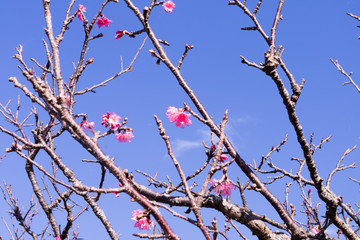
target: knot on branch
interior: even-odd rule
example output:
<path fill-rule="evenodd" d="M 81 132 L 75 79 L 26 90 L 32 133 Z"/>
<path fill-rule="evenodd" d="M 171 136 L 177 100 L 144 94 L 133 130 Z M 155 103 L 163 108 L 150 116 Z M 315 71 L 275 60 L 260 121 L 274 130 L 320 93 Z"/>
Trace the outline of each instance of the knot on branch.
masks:
<path fill-rule="evenodd" d="M 267 52 L 265 52 L 265 61 L 264 70 L 267 75 L 271 76 L 276 69 L 279 64 L 280 59 L 282 54 L 282 46 L 279 46 L 276 51 L 275 48 L 272 44 Z"/>
<path fill-rule="evenodd" d="M 303 240 L 308 239 L 307 236 L 307 235 L 304 229 L 299 227 L 299 228 L 296 229 L 291 236 L 291 239 L 294 240 Z"/>

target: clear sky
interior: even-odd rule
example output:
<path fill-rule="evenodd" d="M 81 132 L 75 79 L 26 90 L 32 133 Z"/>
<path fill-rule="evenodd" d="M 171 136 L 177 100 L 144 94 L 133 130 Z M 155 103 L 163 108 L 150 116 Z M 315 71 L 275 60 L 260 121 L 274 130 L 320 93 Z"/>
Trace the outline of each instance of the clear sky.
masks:
<path fill-rule="evenodd" d="M 281 99 L 273 82 L 260 71 L 241 64 L 240 55 L 257 63 L 264 61 L 264 53 L 268 48 L 258 32 L 241 31 L 241 27 L 254 26 L 238 7 L 229 6 L 227 0 L 177 0 L 173 13 L 166 13 L 161 6 L 153 10 L 149 22 L 158 37 L 170 43 L 165 49 L 172 60 L 176 63 L 183 53 L 185 44 L 195 45 L 182 65 L 182 74 L 215 121 L 219 122 L 225 110 L 229 109 L 229 121 L 226 132 L 240 154 L 247 162 L 258 161 L 289 134 L 289 139 L 281 151 L 272 156 L 275 163 L 288 170 L 298 168 L 295 162 L 289 160 L 293 157 L 303 157 Z M 308 140 L 313 132 L 315 143 L 332 134 L 331 142 L 326 144 L 314 155 L 321 175 L 326 178 L 344 152 L 360 142 L 359 106 L 360 96 L 351 85 L 341 86 L 345 79 L 328 59 L 338 59 L 347 72 L 353 72 L 353 78 L 360 83 L 359 56 L 360 30 L 358 21 L 345 14 L 349 12 L 360 16 L 360 2 L 356 0 L 323 0 L 315 1 L 306 0 L 302 1 L 285 1 L 276 42 L 286 48 L 282 57 L 298 82 L 304 77 L 306 84 L 296 108 Z M 181 129 L 168 121 L 165 112 L 169 106 L 182 107 L 185 102 L 195 109 L 170 72 L 163 64 L 157 65 L 147 50 L 154 48 L 148 40 L 135 62 L 133 71 L 122 76 L 92 93 L 76 98 L 75 113 L 88 113 L 88 121 L 95 121 L 95 130 L 105 130 L 101 124 L 101 115 L 109 111 L 128 118 L 128 126 L 134 129 L 134 137 L 131 143 L 119 143 L 112 135 L 99 142 L 106 154 L 115 157 L 117 164 L 134 172 L 138 168 L 165 181 L 168 174 L 177 183 L 178 176 L 166 152 L 165 144 L 159 135 L 153 114 L 157 115 L 163 122 L 179 161 L 187 174 L 201 166 L 205 158 L 202 140 L 209 144 L 210 134 L 206 127 L 193 118 L 192 126 Z M 16 109 L 17 95 L 21 100 L 20 118 L 28 115 L 32 105 L 19 90 L 14 88 L 7 80 L 13 75 L 22 82 L 26 82 L 17 67 L 18 63 L 12 57 L 20 43 L 23 47 L 23 57 L 28 64 L 33 67 L 30 57 L 43 64 L 46 58 L 42 39 L 45 39 L 42 1 L 32 1 L 18 0 L 1 2 L 3 21 L 0 42 L 0 102 L 5 105 L 10 98 L 13 113 Z M 134 38 L 125 37 L 115 40 L 115 32 L 120 29 L 131 31 L 140 30 L 140 23 L 122 1 L 116 4 L 111 2 L 104 11 L 105 16 L 113 21 L 108 28 L 94 29 L 93 34 L 103 33 L 104 37 L 91 42 L 86 58 L 95 58 L 80 80 L 79 89 L 92 86 L 116 74 L 120 69 L 120 56 L 127 67 L 144 39 L 144 33 Z M 21 204 L 28 205 L 32 192 L 30 184 L 25 175 L 25 162 L 14 154 L 8 154 L 0 162 L 0 179 L 13 186 L 13 192 Z M 114 226 L 122 235 L 124 239 L 134 239 L 131 234 L 137 232 L 130 219 L 131 211 L 139 208 L 138 203 L 130 203 L 128 195 L 116 199 L 111 195 L 106 195 L 100 203 Z M 91 157 L 66 135 L 57 141 L 57 149 L 67 164 L 76 170 L 82 181 L 90 185 L 97 185 L 99 168 L 80 161 Z M 73 71 L 72 63 L 78 61 L 84 36 L 81 22 L 75 18 L 65 35 L 60 51 L 63 78 L 68 79 Z M 343 196 L 345 201 L 352 204 L 359 199 L 358 184 L 351 181 L 347 177 L 359 178 L 359 169 L 352 169 L 337 175 L 332 185 L 333 192 Z M 95 217 L 86 212 L 79 220 L 80 237 L 87 240 L 106 239 L 108 235 Z M 278 1 L 264 1 L 258 15 L 263 28 L 269 34 Z M 51 0 L 51 7 L 55 31 L 57 33 L 69 2 Z M 195 239 L 202 233 L 184 222 L 179 221 L 173 229 L 184 239 Z M 261 213 L 268 207 L 256 193 L 249 193 L 248 200 L 255 210 Z M 102 2 L 81 0 L 74 5 L 82 4 L 87 7 L 86 17 L 93 18 Z M 282 202 L 286 180 L 270 187 Z M 360 151 L 356 150 L 346 157 L 344 164 L 359 163 Z M 13 141 L 7 136 L 0 133 L 0 145 L 3 152 Z M 229 176 L 234 182 L 239 175 L 245 183 L 245 178 L 234 165 L 229 171 Z M 1 197 L 0 204 L 0 215 L 10 223 L 7 213 L 7 206 Z M 290 198 L 296 203 L 300 215 L 299 195 L 295 186 Z M 0 226 L 0 236 L 11 239 L 2 220 Z M 40 229 L 46 224 L 39 218 L 34 218 L 34 226 Z M 116 181 L 111 177 L 106 180 L 106 187 L 117 187 Z M 133 1 L 141 9 L 151 1 Z M 215 212 L 205 212 L 205 218 L 209 224 Z M 135 180 L 145 184 L 147 179 L 135 173 Z M 14 129 L 2 119 L 0 124 Z M 46 165 L 47 156 L 38 160 Z M 252 6 L 254 1 L 248 1 Z"/>

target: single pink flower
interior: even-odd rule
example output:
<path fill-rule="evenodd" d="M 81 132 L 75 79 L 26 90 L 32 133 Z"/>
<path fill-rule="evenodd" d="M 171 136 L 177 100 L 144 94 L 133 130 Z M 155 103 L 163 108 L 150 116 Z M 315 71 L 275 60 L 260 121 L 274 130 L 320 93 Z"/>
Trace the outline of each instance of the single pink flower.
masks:
<path fill-rule="evenodd" d="M 79 3 L 78 14 L 77 15 L 80 21 L 83 21 L 83 18 L 81 12 L 83 13 L 86 12 L 86 7 L 80 4 Z"/>
<path fill-rule="evenodd" d="M 123 37 L 124 33 L 124 31 L 120 30 L 119 30 L 116 32 L 117 36 L 116 34 L 115 39 L 119 39 L 119 38 Z"/>
<path fill-rule="evenodd" d="M 167 1 L 162 4 L 164 5 L 162 5 L 167 13 L 171 13 L 172 12 L 174 7 L 175 7 L 175 3 L 174 3 L 171 1 Z"/>
<path fill-rule="evenodd" d="M 223 190 L 222 188 L 221 195 L 224 196 L 230 196 L 231 194 L 231 190 L 235 190 L 236 188 L 231 182 L 227 180 L 223 185 Z"/>
<path fill-rule="evenodd" d="M 167 111 L 166 114 L 171 122 L 175 122 L 177 127 L 179 127 L 183 128 L 186 126 L 190 126 L 192 123 L 190 119 L 189 118 L 190 114 L 184 113 L 184 109 L 178 109 L 174 107 L 169 106 Z"/>
<path fill-rule="evenodd" d="M 85 121 L 87 122 L 81 122 L 80 125 L 81 126 L 86 130 L 89 130 L 94 128 L 95 124 L 94 122 L 89 122 Z"/>
<path fill-rule="evenodd" d="M 211 187 L 217 185 L 213 190 L 213 192 L 217 194 L 218 193 L 220 192 L 218 191 L 222 192 L 223 187 L 222 183 L 219 183 L 219 181 L 215 179 L 211 179 L 213 180 L 210 180 L 209 184 Z"/>
<path fill-rule="evenodd" d="M 115 136 L 116 139 L 120 142 L 131 142 L 131 139 L 134 137 L 132 132 L 119 132 L 121 133 L 117 133 Z"/>
<path fill-rule="evenodd" d="M 145 215 L 143 210 L 137 209 L 139 210 L 134 210 L 132 213 L 132 217 L 131 219 L 136 221 L 134 227 L 138 227 L 141 230 L 149 230 L 155 225 L 153 221 L 147 216 Z"/>
<path fill-rule="evenodd" d="M 218 194 L 219 193 L 223 196 L 230 196 L 231 194 L 231 190 L 235 190 L 236 188 L 229 180 L 225 181 L 225 183 L 220 183 L 219 182 L 218 180 L 214 179 L 213 179 L 209 182 L 210 186 L 215 186 L 215 185 L 219 183 L 219 184 L 213 190 L 213 192 Z"/>
<path fill-rule="evenodd" d="M 227 160 L 228 160 L 228 159 L 227 155 L 223 154 L 221 154 L 220 157 L 220 162 L 222 163 Z"/>
<path fill-rule="evenodd" d="M 176 120 L 178 113 L 178 109 L 174 107 L 170 106 L 169 106 L 167 111 L 166 114 L 168 117 L 171 123 L 172 122 L 176 122 Z"/>
<path fill-rule="evenodd" d="M 357 38 L 360 39 L 360 36 Z"/>
<path fill-rule="evenodd" d="M 86 12 L 86 7 L 81 4 L 79 4 L 79 10 L 83 12 Z"/>
<path fill-rule="evenodd" d="M 99 28 L 103 26 L 108 27 L 109 25 L 109 24 L 113 21 L 105 17 L 102 18 L 98 17 L 97 20 L 96 24 L 97 24 Z"/>
<path fill-rule="evenodd" d="M 112 113 L 109 118 L 109 124 L 111 127 L 113 129 L 120 126 L 121 125 L 120 123 L 121 117 L 117 115 L 114 113 Z"/>
<path fill-rule="evenodd" d="M 110 114 L 108 111 L 106 114 L 102 115 L 102 121 L 101 125 L 104 125 L 104 123 L 106 128 L 107 126 L 108 128 L 109 124 L 112 129 L 119 127 L 121 125 L 120 123 L 121 117 L 117 115 L 114 113 Z"/>
<path fill-rule="evenodd" d="M 56 240 L 62 240 L 59 235 L 58 237 L 57 235 Z"/>

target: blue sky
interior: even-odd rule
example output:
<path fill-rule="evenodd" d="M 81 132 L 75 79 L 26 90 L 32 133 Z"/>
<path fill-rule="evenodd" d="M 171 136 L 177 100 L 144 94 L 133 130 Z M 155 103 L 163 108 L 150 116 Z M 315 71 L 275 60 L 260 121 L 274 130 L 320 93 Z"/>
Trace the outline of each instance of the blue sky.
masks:
<path fill-rule="evenodd" d="M 279 166 L 296 171 L 297 166 L 290 157 L 302 157 L 301 151 L 274 83 L 260 71 L 241 64 L 240 55 L 258 63 L 263 61 L 267 45 L 257 32 L 241 31 L 242 27 L 252 26 L 251 22 L 238 7 L 228 5 L 226 0 L 194 1 L 175 1 L 176 7 L 171 14 L 165 13 L 162 7 L 154 8 L 150 18 L 150 24 L 158 37 L 170 43 L 165 49 L 175 63 L 181 57 L 185 44 L 195 45 L 182 65 L 182 74 L 215 120 L 219 123 L 225 110 L 229 109 L 229 120 L 227 132 L 241 156 L 249 162 L 257 161 L 288 134 L 290 138 L 280 152 L 273 155 L 273 159 Z M 306 1 L 285 1 L 276 42 L 286 48 L 282 57 L 298 82 L 305 77 L 306 83 L 296 108 L 307 137 L 314 132 L 314 141 L 318 142 L 331 134 L 333 139 L 314 155 L 320 172 L 325 179 L 345 150 L 359 144 L 360 139 L 359 114 L 358 109 L 360 96 L 351 85 L 341 86 L 345 79 L 330 62 L 328 58 L 338 59 L 345 70 L 354 72 L 352 77 L 360 82 L 358 63 L 360 36 L 359 22 L 346 15 L 347 11 L 360 16 L 360 2 L 356 0 L 337 1 L 333 0 Z M 187 174 L 201 166 L 205 158 L 202 140 L 209 144 L 210 134 L 206 127 L 192 118 L 193 125 L 182 130 L 166 120 L 165 112 L 168 106 L 180 107 L 185 102 L 195 109 L 170 72 L 164 65 L 157 66 L 147 50 L 154 48 L 148 40 L 135 63 L 133 71 L 121 76 L 106 86 L 76 99 L 75 113 L 88 113 L 88 121 L 94 121 L 96 130 L 105 130 L 101 124 L 101 115 L 109 110 L 129 119 L 127 125 L 133 128 L 135 137 L 131 143 L 121 144 L 111 135 L 99 143 L 109 156 L 114 156 L 119 165 L 133 172 L 137 169 L 145 171 L 165 181 L 168 174 L 176 183 L 178 176 L 166 152 L 165 145 L 159 134 L 153 115 L 157 115 L 163 122 L 179 161 Z M 42 40 L 45 39 L 42 1 L 19 1 L 3 1 L 3 36 L 0 40 L 0 77 L 2 84 L 0 91 L 0 103 L 5 104 L 11 99 L 11 108 L 15 111 L 17 96 L 21 95 L 21 117 L 28 115 L 32 105 L 7 79 L 15 75 L 20 81 L 25 82 L 17 67 L 18 63 L 11 58 L 19 44 L 23 45 L 23 55 L 28 64 L 32 64 L 29 58 L 34 58 L 41 63 L 46 62 Z M 126 68 L 146 36 L 141 35 L 133 39 L 126 36 L 117 40 L 113 39 L 118 29 L 133 31 L 141 29 L 139 22 L 123 2 L 110 3 L 104 11 L 105 16 L 113 21 L 108 28 L 95 28 L 92 34 L 103 33 L 104 37 L 93 41 L 89 47 L 87 58 L 94 58 L 94 62 L 88 67 L 78 85 L 79 89 L 91 86 L 112 76 L 120 70 L 120 55 Z M 0 162 L 0 178 L 13 185 L 14 195 L 26 206 L 31 196 L 31 187 L 25 176 L 24 160 L 8 153 Z M 139 208 L 136 203 L 130 203 L 127 195 L 116 199 L 108 194 L 100 203 L 124 239 L 132 239 L 131 234 L 136 232 L 130 219 L 132 210 Z M 83 182 L 96 185 L 93 177 L 99 174 L 98 168 L 80 161 L 91 157 L 66 135 L 59 139 L 58 150 L 67 164 L 77 171 Z M 78 60 L 83 37 L 82 24 L 75 18 L 62 43 L 60 52 L 63 77 L 68 80 L 73 70 L 72 63 Z M 332 187 L 337 194 L 343 195 L 346 202 L 353 203 L 359 198 L 358 185 L 347 178 L 359 176 L 359 170 L 352 169 L 335 177 Z M 80 237 L 90 240 L 107 238 L 105 231 L 91 214 L 87 213 L 80 219 Z M 265 0 L 257 17 L 269 35 L 277 5 Z M 58 32 L 68 1 L 53 1 L 51 3 L 55 32 Z M 201 235 L 200 231 L 184 231 L 184 229 L 195 229 L 180 221 L 174 228 L 183 239 Z M 87 6 L 86 16 L 90 18 L 94 15 L 102 2 L 81 0 L 75 3 Z M 251 207 L 260 213 L 269 207 L 265 204 L 258 204 L 258 195 L 250 192 L 248 196 Z M 280 199 L 284 199 L 284 187 L 287 180 L 270 187 Z M 345 159 L 345 164 L 359 163 L 360 151 L 356 150 Z M 12 139 L 1 133 L 0 142 L 3 150 L 11 145 Z M 247 180 L 234 165 L 229 171 L 229 176 L 235 181 L 237 176 Z M 7 207 L 1 198 L 0 215 L 8 220 Z M 3 222 L 0 222 L 0 236 L 9 237 Z M 134 0 L 135 4 L 141 9 L 151 1 Z M 109 187 L 116 187 L 117 183 L 110 177 L 105 184 Z M 203 214 L 209 223 L 215 213 L 210 211 Z M 146 178 L 135 174 L 135 180 L 146 184 Z M 34 221 L 39 228 L 45 226 L 40 217 Z M 298 196 L 295 186 L 291 197 L 295 203 Z M 13 128 L 1 119 L 0 124 Z M 44 155 L 42 161 L 46 165 L 47 159 Z M 256 1 L 247 1 L 254 6 Z M 172 217 L 165 214 L 172 221 Z"/>

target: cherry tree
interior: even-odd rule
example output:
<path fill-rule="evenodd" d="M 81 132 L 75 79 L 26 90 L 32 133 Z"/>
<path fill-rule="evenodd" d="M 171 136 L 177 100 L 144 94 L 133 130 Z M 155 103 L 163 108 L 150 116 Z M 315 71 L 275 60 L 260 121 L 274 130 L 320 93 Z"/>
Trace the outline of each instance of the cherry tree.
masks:
<path fill-rule="evenodd" d="M 334 164 L 332 171 L 325 173 L 316 155 L 331 139 L 331 135 L 318 140 L 315 134 L 308 135 L 299 115 L 297 107 L 307 86 L 304 79 L 297 80 L 286 61 L 284 47 L 276 42 L 280 25 L 289 18 L 283 12 L 285 0 L 275 1 L 272 9 L 263 9 L 262 0 L 252 3 L 236 0 L 223 1 L 225 6 L 248 19 L 247 23 L 233 23 L 248 35 L 256 31 L 266 49 L 259 64 L 249 56 L 241 56 L 238 64 L 255 70 L 274 85 L 273 94 L 280 99 L 279 104 L 291 127 L 289 131 L 297 146 L 291 158 L 294 164 L 291 169 L 272 159 L 281 150 L 286 149 L 289 138 L 288 134 L 276 143 L 267 143 L 269 151 L 259 159 L 246 159 L 229 136 L 228 124 L 231 107 L 220 114 L 222 118 L 218 121 L 200 98 L 201 91 L 195 91 L 187 81 L 189 73 L 182 70 L 196 45 L 186 44 L 176 61 L 173 52 L 169 53 L 171 42 L 161 39 L 152 23 L 152 17 L 162 14 L 170 15 L 177 11 L 178 2 L 151 0 L 141 4 L 133 0 L 106 0 L 96 9 L 89 9 L 85 2 L 79 4 L 74 0 L 69 1 L 64 18 L 54 17 L 52 4 L 56 4 L 49 0 L 42 0 L 46 37 L 43 41 L 43 60 L 24 58 L 25 47 L 18 45 L 14 57 L 18 62 L 22 78 L 10 77 L 9 82 L 22 93 L 16 104 L 11 102 L 1 105 L 2 121 L 0 127 L 1 133 L 12 137 L 1 160 L 5 161 L 12 155 L 18 155 L 25 166 L 25 171 L 15 170 L 19 174 L 25 174 L 34 194 L 28 207 L 21 206 L 21 202 L 27 201 L 6 182 L 1 187 L 4 199 L 9 209 L 9 218 L 3 222 L 7 232 L 14 239 L 76 239 L 81 236 L 83 215 L 90 213 L 106 232 L 109 239 L 121 239 L 122 229 L 118 222 L 127 221 L 135 226 L 131 230 L 136 238 L 155 239 L 182 239 L 185 229 L 197 229 L 204 239 L 359 239 L 358 232 L 360 225 L 358 205 L 332 190 L 331 184 L 337 173 L 357 168 L 355 164 L 345 162 L 346 157 L 355 150 L 356 146 L 345 149 Z M 137 138 L 136 130 L 131 125 L 132 119 L 114 110 L 93 106 L 98 114 L 97 118 L 78 107 L 81 103 L 86 104 L 85 95 L 95 99 L 98 92 L 111 88 L 114 81 L 127 78 L 138 69 L 133 66 L 146 55 L 151 57 L 152 66 L 168 70 L 169 80 L 178 82 L 178 90 L 185 94 L 178 105 L 169 104 L 161 115 L 153 115 L 155 121 L 150 127 L 157 131 L 157 138 L 161 140 L 175 171 L 168 172 L 163 169 L 155 174 L 146 169 L 127 169 L 125 161 L 134 161 L 136 154 L 133 159 L 119 160 L 123 156 L 112 156 L 105 142 L 116 148 L 132 144 Z M 86 72 L 98 61 L 89 49 L 101 45 L 98 40 L 111 37 L 115 42 L 141 40 L 133 56 L 125 60 L 121 58 L 119 71 L 103 80 L 93 82 L 85 81 Z M 207 128 L 208 136 L 201 144 L 201 157 L 197 157 L 195 170 L 185 168 L 170 140 L 169 127 L 184 131 L 194 128 L 195 123 Z M 72 30 L 73 25 L 81 25 L 82 40 L 77 53 L 78 58 L 71 69 L 62 60 L 62 48 Z M 108 16 L 106 10 L 121 2 L 131 15 L 127 29 L 118 29 L 112 33 L 107 29 L 121 19 Z M 358 85 L 336 60 L 330 59 L 336 67 L 360 93 Z M 114 212 L 131 206 L 132 215 L 118 214 L 116 218 L 109 217 L 108 202 Z M 21 105 L 25 98 L 33 103 L 30 113 L 23 114 Z M 81 151 L 87 159 L 72 158 L 66 152 Z M 121 92 L 127 89 L 119 89 L 117 105 L 123 103 Z M 347 180 L 355 186 L 360 182 L 355 176 Z M 146 160 L 158 157 L 149 149 Z M 211 94 L 216 97 L 220 94 L 213 85 Z M 263 24 L 261 14 L 266 14 L 267 22 Z M 328 232 L 330 228 L 337 229 L 335 235 Z M 359 17 L 349 13 L 351 18 L 360 21 Z M 112 203 L 126 200 L 127 205 Z M 84 168 L 73 164 L 79 160 Z M 226 34 L 217 29 L 214 34 Z M 91 170 L 94 165 L 97 170 L 96 174 Z M 137 151 L 142 152 L 145 148 L 138 147 Z M 259 205 L 268 206 L 262 211 Z"/>

